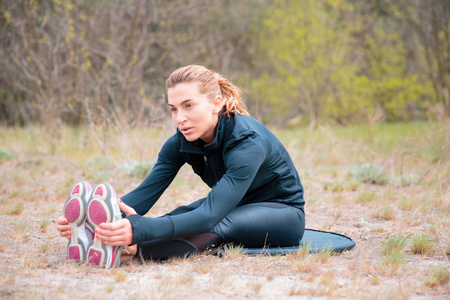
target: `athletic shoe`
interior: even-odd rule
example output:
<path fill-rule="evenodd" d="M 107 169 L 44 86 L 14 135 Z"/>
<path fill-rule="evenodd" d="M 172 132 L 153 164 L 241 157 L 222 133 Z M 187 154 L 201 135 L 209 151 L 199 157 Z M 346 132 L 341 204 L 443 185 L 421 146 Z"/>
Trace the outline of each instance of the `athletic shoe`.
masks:
<path fill-rule="evenodd" d="M 67 198 L 64 207 L 64 215 L 67 220 L 70 227 L 71 237 L 67 246 L 67 253 L 68 259 L 74 260 L 85 261 L 88 247 L 93 238 L 94 231 L 85 221 L 87 204 L 87 200 L 89 199 L 92 189 L 90 184 L 84 180 L 74 185 Z"/>
<path fill-rule="evenodd" d="M 99 224 L 104 223 L 110 223 L 121 219 L 122 217 L 114 189 L 109 183 L 102 183 L 94 189 L 88 201 L 87 218 L 87 223 L 91 225 L 94 229 L 99 227 Z M 115 267 L 120 265 L 120 257 L 123 246 L 111 246 L 102 244 L 100 240 L 95 237 L 95 236 L 88 249 L 87 262 L 90 264 L 107 268 Z"/>

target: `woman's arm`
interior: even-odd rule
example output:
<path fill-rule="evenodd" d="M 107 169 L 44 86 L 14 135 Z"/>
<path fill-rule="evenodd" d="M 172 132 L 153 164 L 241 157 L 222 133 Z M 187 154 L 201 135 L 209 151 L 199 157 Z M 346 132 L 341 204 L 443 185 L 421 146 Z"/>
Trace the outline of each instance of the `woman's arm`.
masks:
<path fill-rule="evenodd" d="M 167 215 L 157 218 L 151 218 L 135 215 L 127 217 L 130 221 L 132 225 L 134 234 L 133 243 L 159 238 L 188 236 L 209 231 L 227 215 L 231 210 L 237 206 L 244 196 L 250 186 L 266 156 L 265 150 L 261 145 L 261 141 L 255 141 L 259 136 L 252 136 L 243 141 L 228 152 L 225 162 L 227 171 L 212 189 L 204 201 L 196 208 L 190 211 L 184 213 L 173 215 Z"/>
<path fill-rule="evenodd" d="M 119 206 L 125 217 L 135 218 L 147 213 L 171 182 L 184 162 L 179 155 L 180 141 L 175 134 L 164 144 L 158 156 L 158 160 L 151 172 L 147 177 L 136 189 L 119 199 Z M 96 235 L 104 244 L 111 245 L 130 245 L 133 241 L 134 234 L 141 235 L 139 227 L 133 228 L 129 219 L 124 218 L 112 223 L 102 223 L 96 230 Z M 163 232 L 167 231 L 166 227 L 171 231 L 173 226 L 170 220 L 164 224 L 158 222 L 159 230 Z"/>
<path fill-rule="evenodd" d="M 145 215 L 156 202 L 173 180 L 181 167 L 184 163 L 180 155 L 180 141 L 176 134 L 168 139 L 159 153 L 157 162 L 150 173 L 146 178 L 136 189 L 121 197 L 123 202 L 134 209 L 139 215 Z"/>

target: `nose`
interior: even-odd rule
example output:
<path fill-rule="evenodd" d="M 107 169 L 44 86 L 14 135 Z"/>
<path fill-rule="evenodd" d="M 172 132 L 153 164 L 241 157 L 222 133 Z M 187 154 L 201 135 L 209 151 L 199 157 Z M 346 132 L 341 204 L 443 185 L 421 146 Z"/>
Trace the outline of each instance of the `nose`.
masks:
<path fill-rule="evenodd" d="M 175 120 L 176 124 L 183 124 L 186 120 L 186 116 L 183 112 L 179 111 L 178 111 L 176 115 Z"/>

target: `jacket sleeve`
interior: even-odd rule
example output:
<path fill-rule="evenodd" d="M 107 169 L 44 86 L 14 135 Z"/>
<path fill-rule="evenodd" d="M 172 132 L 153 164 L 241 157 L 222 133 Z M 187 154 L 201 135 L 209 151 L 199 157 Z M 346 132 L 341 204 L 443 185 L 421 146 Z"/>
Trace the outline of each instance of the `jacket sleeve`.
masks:
<path fill-rule="evenodd" d="M 224 160 L 227 170 L 225 174 L 212 189 L 206 198 L 195 209 L 182 213 L 174 215 L 168 215 L 158 218 L 149 218 L 136 215 L 127 217 L 132 224 L 134 236 L 133 243 L 159 238 L 178 237 L 183 237 L 210 231 L 218 223 L 233 209 L 237 206 L 249 188 L 266 156 L 265 150 L 261 145 L 261 141 L 257 141 L 260 137 L 256 134 L 246 138 L 229 150 Z M 171 230 L 167 227 L 167 224 L 173 224 Z M 137 236 L 138 228 L 142 228 Z"/>
<path fill-rule="evenodd" d="M 179 154 L 180 143 L 178 138 L 174 135 L 166 141 L 158 155 L 157 161 L 150 173 L 146 178 L 136 189 L 121 197 L 124 203 L 134 208 L 139 215 L 145 215 L 153 206 L 162 194 L 171 183 L 181 167 L 184 163 Z"/>

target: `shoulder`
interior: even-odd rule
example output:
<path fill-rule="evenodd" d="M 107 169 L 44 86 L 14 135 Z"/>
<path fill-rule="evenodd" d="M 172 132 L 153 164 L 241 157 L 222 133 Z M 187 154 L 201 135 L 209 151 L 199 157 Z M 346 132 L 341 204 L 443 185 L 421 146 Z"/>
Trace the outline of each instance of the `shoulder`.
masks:
<path fill-rule="evenodd" d="M 270 140 L 267 138 L 269 130 L 259 121 L 252 117 L 244 115 L 236 115 L 235 124 L 231 138 L 225 146 L 225 151 L 232 156 L 237 155 L 241 156 L 245 153 L 251 153 L 252 155 L 265 156 L 270 152 Z M 245 154 L 244 156 L 248 158 Z"/>
<path fill-rule="evenodd" d="M 238 138 L 254 134 L 258 134 L 260 135 L 268 130 L 261 122 L 254 118 L 250 116 L 246 115 L 241 115 L 237 114 L 235 118 L 235 124 L 233 132 L 233 137 Z"/>
<path fill-rule="evenodd" d="M 163 158 L 174 157 L 172 156 L 177 155 L 180 153 L 181 143 L 181 139 L 178 132 L 166 140 L 166 141 L 163 145 L 159 153 L 159 158 Z"/>
<path fill-rule="evenodd" d="M 241 141 L 250 138 L 255 139 L 259 141 L 259 143 L 272 143 L 277 140 L 273 133 L 262 123 L 258 120 L 250 116 L 244 115 L 236 115 L 235 124 L 232 136 L 235 141 Z"/>
<path fill-rule="evenodd" d="M 167 146 L 173 147 L 177 147 L 180 148 L 181 142 L 181 133 L 177 132 L 167 139 L 163 146 L 163 148 Z"/>

